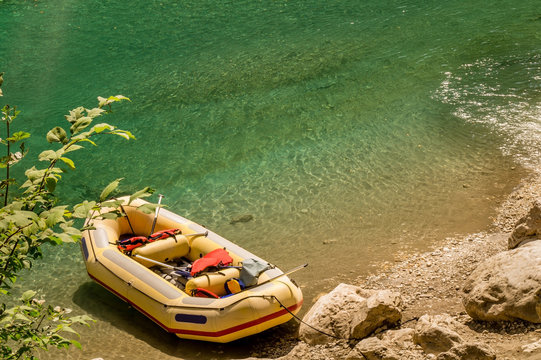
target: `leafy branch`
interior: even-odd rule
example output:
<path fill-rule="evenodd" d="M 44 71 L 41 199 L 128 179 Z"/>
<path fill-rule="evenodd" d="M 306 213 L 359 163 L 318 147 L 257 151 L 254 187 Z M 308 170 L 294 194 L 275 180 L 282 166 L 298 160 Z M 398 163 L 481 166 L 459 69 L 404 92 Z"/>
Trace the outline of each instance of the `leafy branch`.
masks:
<path fill-rule="evenodd" d="M 22 305 L 6 308 L 0 309 L 0 354 L 3 359 L 37 359 L 31 354 L 37 349 L 48 349 L 48 347 L 66 348 L 72 345 L 81 348 L 80 342 L 65 337 L 64 333 L 79 335 L 71 326 L 78 324 L 89 326 L 94 320 L 86 315 L 70 317 L 66 316 L 71 313 L 71 309 L 62 308 L 58 306 L 54 307 L 50 305 L 45 306 L 45 301 L 36 299 L 36 291 L 28 290 L 19 299 Z"/>
<path fill-rule="evenodd" d="M 36 349 L 46 349 L 51 346 L 61 348 L 73 345 L 80 347 L 79 342 L 64 337 L 64 333 L 76 333 L 71 326 L 77 324 L 89 325 L 92 320 L 87 315 L 68 317 L 69 310 L 44 305 L 44 301 L 35 299 L 36 292 L 29 290 L 19 299 L 22 305 L 7 308 L 6 297 L 11 295 L 10 288 L 16 282 L 19 270 L 31 268 L 34 260 L 42 257 L 41 246 L 46 243 L 57 245 L 81 240 L 81 231 L 92 227 L 91 221 L 79 229 L 75 224 L 76 219 L 114 218 L 125 215 L 118 210 L 120 201 L 108 198 L 118 187 L 121 179 L 114 180 L 101 193 L 98 201 L 84 201 L 73 206 L 57 204 L 58 200 L 54 192 L 64 170 L 57 166 L 61 163 L 75 170 L 75 163 L 69 156 L 73 151 L 82 150 L 87 143 L 96 146 L 95 138 L 104 135 L 116 135 L 128 140 L 135 138 L 132 134 L 107 123 L 94 124 L 96 119 L 111 112 L 111 104 L 130 99 L 121 95 L 106 98 L 98 97 L 98 106 L 91 109 L 78 107 L 70 111 L 65 117 L 69 124 L 67 132 L 62 126 L 53 127 L 46 135 L 48 142 L 58 148 L 42 151 L 37 158 L 44 166 L 33 166 L 25 171 L 25 181 L 20 187 L 20 194 L 11 194 L 13 186 L 16 181 L 10 177 L 10 169 L 29 153 L 22 142 L 31 134 L 21 131 L 10 134 L 10 126 L 20 113 L 17 108 L 6 105 L 1 109 L 2 120 L 5 124 L 6 134 L 0 141 L 6 148 L 6 155 L 0 159 L 0 168 L 6 168 L 6 176 L 0 183 L 0 196 L 4 196 L 4 205 L 0 210 L 0 296 L 2 300 L 0 307 L 0 355 L 5 359 L 35 359 L 33 354 Z M 146 187 L 130 196 L 130 202 L 135 198 L 149 196 L 154 190 Z M 0 87 L 3 82 L 3 73 L 0 73 Z M 17 144 L 20 151 L 11 152 Z"/>

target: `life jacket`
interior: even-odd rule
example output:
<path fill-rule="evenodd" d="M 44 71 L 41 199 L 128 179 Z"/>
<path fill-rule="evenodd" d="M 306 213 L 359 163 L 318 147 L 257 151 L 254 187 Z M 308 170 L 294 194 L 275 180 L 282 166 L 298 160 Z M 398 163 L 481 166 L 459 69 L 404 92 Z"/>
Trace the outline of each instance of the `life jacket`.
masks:
<path fill-rule="evenodd" d="M 194 276 L 199 273 L 210 267 L 214 267 L 227 266 L 231 264 L 233 260 L 226 250 L 222 249 L 215 249 L 207 254 L 201 258 L 196 260 L 192 265 L 191 271 L 191 275 Z"/>
<path fill-rule="evenodd" d="M 122 240 L 117 241 L 117 246 L 120 251 L 127 253 L 131 252 L 132 250 L 145 244 L 153 242 L 157 240 L 164 239 L 169 237 L 173 237 L 176 235 L 181 234 L 181 229 L 170 229 L 166 230 L 162 230 L 148 236 L 149 237 L 141 236 L 137 236 Z"/>
<path fill-rule="evenodd" d="M 199 297 L 212 298 L 220 298 L 220 297 L 211 291 L 203 288 L 197 288 L 193 290 L 192 289 L 191 296 Z"/>
<path fill-rule="evenodd" d="M 167 229 L 169 230 L 165 230 L 159 231 L 147 237 L 153 241 L 170 237 L 174 237 L 176 235 L 181 234 L 181 230 L 179 229 Z"/>

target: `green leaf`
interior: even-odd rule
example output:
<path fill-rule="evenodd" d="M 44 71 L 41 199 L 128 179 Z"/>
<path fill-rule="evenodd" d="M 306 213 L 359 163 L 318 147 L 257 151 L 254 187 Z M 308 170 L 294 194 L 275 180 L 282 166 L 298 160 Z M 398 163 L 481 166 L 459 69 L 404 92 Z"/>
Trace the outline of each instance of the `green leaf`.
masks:
<path fill-rule="evenodd" d="M 105 123 L 101 123 L 96 125 L 91 129 L 95 132 L 98 133 L 100 133 L 106 130 L 111 130 L 111 131 L 115 129 L 115 127 Z"/>
<path fill-rule="evenodd" d="M 87 315 L 78 315 L 80 316 L 75 316 L 68 319 L 71 321 L 75 324 L 76 323 L 82 324 L 88 326 L 90 326 L 91 325 L 87 323 L 90 322 L 88 321 L 95 322 L 97 321 L 93 319 L 89 316 Z"/>
<path fill-rule="evenodd" d="M 101 203 L 101 208 L 117 208 L 125 202 L 122 200 L 117 200 L 111 199 Z"/>
<path fill-rule="evenodd" d="M 57 178 L 55 177 L 47 177 L 45 180 L 45 184 L 47 188 L 48 191 L 52 193 L 55 191 L 57 183 Z"/>
<path fill-rule="evenodd" d="M 82 117 L 74 122 L 72 126 L 70 128 L 70 133 L 75 134 L 79 132 L 89 126 L 92 122 L 92 118 L 88 117 Z"/>
<path fill-rule="evenodd" d="M 97 144 L 91 140 L 89 139 L 80 137 L 81 134 L 77 136 L 78 138 L 78 142 L 88 142 L 95 146 L 97 146 Z"/>
<path fill-rule="evenodd" d="M 61 245 L 63 242 L 61 238 L 56 234 L 54 235 L 50 235 L 44 239 L 50 243 L 50 244 L 55 245 Z"/>
<path fill-rule="evenodd" d="M 41 161 L 52 161 L 56 159 L 57 159 L 57 155 L 56 151 L 50 150 L 46 150 L 41 153 L 40 153 L 38 158 L 40 162 Z"/>
<path fill-rule="evenodd" d="M 28 301 L 35 297 L 35 296 L 37 293 L 35 291 L 31 290 L 26 290 L 21 296 L 20 300 L 23 301 Z"/>
<path fill-rule="evenodd" d="M 72 237 L 71 235 L 64 233 L 55 233 L 49 237 L 55 244 L 59 245 L 63 243 L 73 243 L 77 241 L 78 239 L 76 236 Z"/>
<path fill-rule="evenodd" d="M 100 196 L 100 202 L 101 202 L 105 201 L 114 190 L 118 187 L 119 183 L 123 178 L 119 178 L 115 180 L 108 185 L 106 187 L 102 192 Z"/>
<path fill-rule="evenodd" d="M 16 131 L 13 135 L 5 140 L 9 141 L 13 143 L 30 137 L 30 133 L 21 131 L 17 132 Z"/>
<path fill-rule="evenodd" d="M 76 109 L 70 110 L 70 111 L 69 115 L 65 115 L 66 120 L 67 120 L 72 124 L 74 123 L 83 116 L 83 112 L 85 111 L 84 107 L 80 106 L 82 107 L 77 107 Z"/>
<path fill-rule="evenodd" d="M 20 320 L 24 322 L 30 322 L 31 320 L 27 317 L 20 313 L 16 313 L 14 317 L 16 320 Z"/>
<path fill-rule="evenodd" d="M 51 228 L 57 224 L 58 223 L 63 221 L 64 219 L 64 215 L 66 208 L 66 206 L 58 206 L 46 211 L 43 211 L 40 215 L 40 217 L 46 221 L 46 225 Z"/>
<path fill-rule="evenodd" d="M 114 99 L 114 101 L 118 101 L 125 100 L 132 102 L 131 101 L 129 98 L 122 95 L 115 95 L 117 96 L 112 96 L 108 99 Z"/>
<path fill-rule="evenodd" d="M 114 134 L 122 137 L 128 140 L 131 139 L 135 139 L 135 138 L 131 132 L 123 130 L 115 130 L 110 133 L 113 134 Z"/>
<path fill-rule="evenodd" d="M 73 237 L 73 236 L 80 237 L 82 234 L 80 230 L 76 228 L 69 226 L 66 224 L 60 224 L 60 228 L 67 234 Z"/>
<path fill-rule="evenodd" d="M 78 341 L 74 340 L 70 340 L 73 345 L 79 349 L 82 349 L 82 347 L 80 343 Z"/>
<path fill-rule="evenodd" d="M 49 131 L 47 134 L 47 140 L 49 143 L 58 142 L 64 144 L 68 142 L 67 134 L 63 128 L 57 126 Z"/>
<path fill-rule="evenodd" d="M 10 162 L 11 158 L 8 156 L 4 156 L 0 158 L 0 168 L 6 168 L 7 166 Z"/>
<path fill-rule="evenodd" d="M 6 220 L 13 222 L 16 226 L 21 227 L 23 227 L 29 225 L 33 220 L 37 220 L 37 216 L 34 212 L 18 210 L 13 214 L 6 217 Z"/>
<path fill-rule="evenodd" d="M 84 139 L 89 139 L 87 138 L 93 134 L 92 131 L 87 131 L 78 134 L 72 137 L 72 140 L 75 140 L 76 142 L 85 141 Z M 94 145 L 96 144 L 92 142 Z"/>
<path fill-rule="evenodd" d="M 93 209 L 97 202 L 93 201 L 89 201 L 91 202 L 85 200 L 83 203 L 78 204 L 74 206 L 73 217 L 78 218 L 84 218 L 88 217 L 89 212 Z"/>
<path fill-rule="evenodd" d="M 119 217 L 117 213 L 113 212 L 109 212 L 105 213 L 99 215 L 104 219 L 107 219 L 114 220 L 118 218 Z"/>
<path fill-rule="evenodd" d="M 110 96 L 110 97 L 106 99 L 102 97 L 98 97 L 99 107 L 100 108 L 101 108 L 106 105 L 110 105 L 111 103 L 116 102 L 123 100 L 126 100 L 131 101 L 130 99 L 122 95 L 119 95 L 115 96 Z"/>
<path fill-rule="evenodd" d="M 73 145 L 66 145 L 65 150 L 64 148 L 64 153 L 66 153 L 78 150 L 82 148 L 83 148 L 83 146 L 75 144 L 71 144 Z"/>
<path fill-rule="evenodd" d="M 62 327 L 61 325 L 60 331 L 69 332 L 74 334 L 79 335 L 78 333 L 69 326 L 67 325 L 63 325 Z"/>
<path fill-rule="evenodd" d="M 155 190 L 149 187 L 146 187 L 134 193 L 130 196 L 128 204 L 129 204 L 134 200 L 138 198 L 144 198 L 150 196 L 154 193 Z"/>
<path fill-rule="evenodd" d="M 88 116 L 92 118 L 94 118 L 99 116 L 106 111 L 100 108 L 94 108 L 92 109 L 86 109 L 87 115 Z"/>
<path fill-rule="evenodd" d="M 148 204 L 144 204 L 138 207 L 137 206 L 137 210 L 147 214 L 151 214 L 155 212 L 155 210 L 158 206 L 158 204 L 154 204 L 146 203 Z"/>
<path fill-rule="evenodd" d="M 41 179 L 45 173 L 45 170 L 43 169 L 38 170 L 34 165 L 32 168 L 26 170 L 25 173 L 25 174 L 29 180 L 33 181 L 38 179 L 42 180 Z"/>
<path fill-rule="evenodd" d="M 65 157 L 61 157 L 60 160 L 61 160 L 66 164 L 72 169 L 76 169 L 75 168 L 74 162 L 70 159 Z"/>
<path fill-rule="evenodd" d="M 35 223 L 33 223 L 23 229 L 23 234 L 28 237 L 29 237 L 39 231 L 39 226 Z"/>

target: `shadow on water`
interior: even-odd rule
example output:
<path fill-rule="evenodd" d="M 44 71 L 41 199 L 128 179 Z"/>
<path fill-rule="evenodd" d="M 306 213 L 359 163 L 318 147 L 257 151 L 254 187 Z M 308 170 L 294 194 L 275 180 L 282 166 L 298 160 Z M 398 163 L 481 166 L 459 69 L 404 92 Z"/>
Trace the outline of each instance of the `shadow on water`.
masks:
<path fill-rule="evenodd" d="M 73 301 L 90 316 L 96 320 L 108 323 L 122 332 L 126 333 L 147 344 L 158 351 L 171 356 L 186 359 L 223 359 L 244 358 L 256 355 L 268 357 L 275 357 L 287 354 L 294 345 L 298 327 L 297 322 L 293 320 L 258 334 L 229 343 L 223 344 L 181 339 L 174 335 L 167 332 L 128 304 L 94 282 L 85 282 L 78 287 L 73 296 Z"/>

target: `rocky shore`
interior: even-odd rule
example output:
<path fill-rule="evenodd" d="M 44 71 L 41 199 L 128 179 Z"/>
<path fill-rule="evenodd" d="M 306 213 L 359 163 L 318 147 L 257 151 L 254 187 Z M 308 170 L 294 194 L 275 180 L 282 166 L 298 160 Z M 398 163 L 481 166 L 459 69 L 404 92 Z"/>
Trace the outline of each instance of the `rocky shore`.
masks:
<path fill-rule="evenodd" d="M 304 317 L 304 321 L 334 337 L 323 335 L 305 325 L 300 326 L 299 339 L 282 347 L 288 349 L 288 354 L 278 353 L 271 357 L 282 359 L 439 359 L 541 359 L 541 270 L 541 251 L 541 241 L 530 241 L 541 238 L 541 202 L 535 210 L 535 202 L 541 198 L 541 175 L 535 174 L 520 185 L 501 206 L 491 232 L 474 234 L 461 238 L 449 238 L 440 246 L 425 253 L 413 256 L 399 263 L 384 263 L 380 274 L 359 278 L 351 284 L 341 284 L 329 294 L 322 296 Z M 514 242 L 518 249 L 510 250 L 512 233 L 523 237 Z M 518 288 L 516 284 L 501 283 L 513 277 L 526 288 Z M 528 215 L 538 211 L 539 219 L 527 219 Z M 526 225 L 518 225 L 520 219 L 531 222 Z"/>

